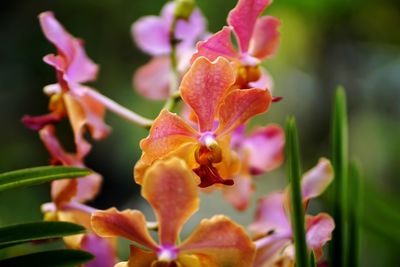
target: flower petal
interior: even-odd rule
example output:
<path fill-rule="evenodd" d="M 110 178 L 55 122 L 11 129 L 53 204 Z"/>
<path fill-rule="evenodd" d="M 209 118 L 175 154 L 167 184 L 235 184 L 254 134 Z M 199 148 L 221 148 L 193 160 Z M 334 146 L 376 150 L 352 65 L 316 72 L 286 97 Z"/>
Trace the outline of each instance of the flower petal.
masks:
<path fill-rule="evenodd" d="M 274 55 L 278 47 L 279 43 L 280 33 L 279 35 L 278 29 L 280 25 L 280 21 L 272 16 L 265 16 L 258 19 L 255 26 L 253 37 L 250 42 L 249 50 L 249 54 L 260 59 L 264 59 Z"/>
<path fill-rule="evenodd" d="M 98 66 L 90 59 L 88 57 L 83 47 L 83 42 L 80 40 L 75 38 L 66 31 L 63 27 L 55 18 L 53 13 L 49 11 L 40 14 L 39 18 L 42 30 L 46 37 L 57 49 L 65 59 L 63 72 L 65 73 L 67 80 L 79 83 L 84 82 L 95 80 L 98 70 Z"/>
<path fill-rule="evenodd" d="M 262 238 L 262 240 L 256 240 L 255 242 L 257 247 L 256 256 L 253 267 L 272 266 L 285 266 L 290 267 L 287 265 L 274 265 L 281 258 L 281 254 L 284 249 L 291 243 L 291 238 L 287 236 L 279 234 L 272 234 Z"/>
<path fill-rule="evenodd" d="M 149 136 L 140 142 L 140 146 L 143 151 L 144 160 L 149 161 L 153 161 L 170 152 L 181 146 L 183 144 L 188 142 L 192 142 L 196 141 L 198 136 L 197 132 L 178 116 L 166 110 L 162 110 L 158 117 L 155 119 L 153 124 L 150 130 Z"/>
<path fill-rule="evenodd" d="M 302 180 L 303 202 L 307 202 L 309 199 L 314 198 L 322 194 L 332 181 L 333 179 L 333 169 L 331 164 L 329 160 L 325 158 L 321 158 L 316 166 L 304 174 Z"/>
<path fill-rule="evenodd" d="M 332 237 L 332 233 L 335 227 L 334 221 L 327 213 L 321 213 L 316 216 L 306 216 L 306 229 L 307 227 L 306 238 L 308 247 L 318 252 L 318 251 L 322 252 L 322 248 Z M 318 260 L 322 255 L 316 255 Z"/>
<path fill-rule="evenodd" d="M 175 38 L 179 40 L 178 48 L 187 47 L 194 48 L 195 43 L 199 38 L 199 37 L 205 33 L 206 27 L 206 21 L 203 15 L 199 9 L 195 8 L 187 21 L 183 20 L 178 20 L 175 33 Z"/>
<path fill-rule="evenodd" d="M 265 197 L 260 199 L 257 205 L 256 213 L 255 218 L 255 222 L 250 225 L 249 228 L 252 231 L 259 234 L 266 234 L 272 231 L 275 232 L 291 232 L 291 228 L 288 216 L 286 213 L 284 205 L 284 200 L 285 194 L 281 192 L 272 193 Z"/>
<path fill-rule="evenodd" d="M 190 106 L 197 115 L 200 131 L 204 132 L 213 130 L 215 117 L 219 106 L 223 98 L 228 92 L 235 80 L 235 74 L 229 62 L 224 58 L 220 57 L 212 62 L 202 56 L 196 60 L 183 78 L 180 89 L 183 100 Z"/>
<path fill-rule="evenodd" d="M 285 139 L 284 132 L 280 126 L 276 125 L 268 125 L 270 126 L 256 128 L 251 134 L 250 136 L 243 141 L 242 148 L 248 153 L 249 159 L 249 164 L 250 170 L 252 174 L 261 174 L 267 171 L 273 170 L 282 164 L 284 155 L 283 146 L 284 148 Z"/>
<path fill-rule="evenodd" d="M 157 256 L 156 252 L 150 251 L 152 252 L 145 251 L 136 247 L 132 244 L 130 247 L 130 254 L 129 259 L 126 265 L 124 266 L 129 267 L 146 267 L 153 266 L 152 263 L 157 260 Z"/>
<path fill-rule="evenodd" d="M 81 203 L 94 199 L 94 198 L 99 192 L 101 188 L 102 180 L 102 176 L 97 173 L 92 173 L 91 175 L 81 178 L 77 179 L 77 190 L 76 194 L 73 199 L 74 200 Z"/>
<path fill-rule="evenodd" d="M 166 99 L 169 95 L 170 64 L 170 59 L 166 56 L 159 56 L 153 58 L 150 62 L 140 67 L 135 73 L 133 77 L 133 84 L 138 93 L 147 98 L 154 100 L 162 100 Z"/>
<path fill-rule="evenodd" d="M 198 42 L 196 46 L 197 51 L 192 56 L 191 62 L 193 62 L 199 57 L 203 56 L 212 61 L 216 60 L 220 56 L 227 58 L 229 60 L 239 59 L 239 55 L 233 46 L 231 40 L 231 28 L 227 27 L 223 27 L 223 29 L 209 37 L 207 40 Z"/>
<path fill-rule="evenodd" d="M 274 83 L 273 79 L 269 73 L 263 68 L 260 66 L 261 75 L 259 79 L 257 81 L 249 83 L 249 86 L 255 88 L 259 88 L 263 89 L 268 90 L 272 93 L 272 91 Z"/>
<path fill-rule="evenodd" d="M 239 0 L 237 4 L 233 10 L 231 10 L 228 16 L 228 22 L 230 26 L 232 26 L 235 33 L 237 35 L 241 51 L 243 53 L 247 52 L 248 50 L 250 39 L 252 38 L 257 18 L 263 11 L 273 0 Z"/>
<path fill-rule="evenodd" d="M 74 98 L 80 103 L 80 105 L 84 111 L 86 124 L 88 128 L 93 139 L 100 140 L 106 137 L 110 132 L 110 126 L 106 125 L 104 121 L 105 113 L 106 109 L 104 105 L 88 95 L 80 95 Z M 94 89 L 84 86 L 77 85 L 79 86 L 73 86 L 73 90 L 77 90 L 77 91 L 85 89 L 90 90 L 94 90 Z"/>
<path fill-rule="evenodd" d="M 143 179 L 142 190 L 142 195 L 150 204 L 155 212 L 159 225 L 160 245 L 174 246 L 183 225 L 197 210 L 199 205 L 199 201 L 197 187 L 192 172 L 183 160 L 176 158 L 172 158 L 165 161 L 157 161 L 147 170 Z"/>
<path fill-rule="evenodd" d="M 256 88 L 243 90 L 237 89 L 232 91 L 224 98 L 223 102 L 220 107 L 219 112 L 219 127 L 216 134 L 225 134 L 229 133 L 252 117 L 256 115 L 266 111 L 268 109 L 271 102 L 271 96 L 269 92 L 261 89 L 257 89 Z"/>
<path fill-rule="evenodd" d="M 86 120 L 85 113 L 79 102 L 75 98 L 66 92 L 63 96 L 64 96 L 64 102 L 67 110 L 68 116 L 74 135 L 75 144 L 78 157 L 83 158 L 88 154 L 91 149 L 91 145 L 84 139 L 85 127 Z"/>
<path fill-rule="evenodd" d="M 198 256 L 201 262 L 209 262 L 215 265 L 203 265 L 206 266 L 225 266 L 246 267 L 251 266 L 255 255 L 255 247 L 243 228 L 226 217 L 218 214 L 210 219 L 204 219 L 194 231 L 179 247 L 180 251 Z"/>
<path fill-rule="evenodd" d="M 251 195 L 254 190 L 254 186 L 252 182 L 251 177 L 241 174 L 234 179 L 234 184 L 231 186 L 227 186 L 223 187 L 223 192 L 224 198 L 226 198 L 236 209 L 240 211 L 244 211 L 248 206 L 250 198 Z"/>
<path fill-rule="evenodd" d="M 59 180 L 51 182 L 51 197 L 53 202 L 59 207 L 68 202 L 72 200 L 72 199 L 77 193 L 77 189 L 78 181 L 75 179 L 62 179 L 64 180 Z"/>
<path fill-rule="evenodd" d="M 66 152 L 60 143 L 56 136 L 55 129 L 54 125 L 49 124 L 39 131 L 39 135 L 46 148 L 50 154 L 52 158 L 52 162 L 54 165 L 61 164 L 67 166 L 82 166 L 82 162 L 76 155 L 72 154 Z"/>
<path fill-rule="evenodd" d="M 158 246 L 157 245 L 150 236 L 146 227 L 146 221 L 144 215 L 140 211 L 134 210 L 125 210 L 121 212 L 113 208 L 103 211 L 98 211 L 92 214 L 91 221 L 92 227 L 95 233 L 102 237 L 122 237 L 135 242 L 153 250 L 157 250 Z"/>
<path fill-rule="evenodd" d="M 169 33 L 170 23 L 167 22 L 162 18 L 155 16 L 146 16 L 138 20 L 132 25 L 131 30 L 132 35 L 135 42 L 140 49 L 149 54 L 154 56 L 165 55 L 169 53 L 170 51 Z"/>
<path fill-rule="evenodd" d="M 100 189 L 102 178 L 98 173 L 92 173 L 91 175 L 77 179 L 65 179 L 52 182 L 51 191 L 52 199 L 54 203 L 59 206 L 64 203 L 68 202 L 73 199 L 79 202 L 84 202 L 92 199 L 96 196 Z M 74 166 L 83 167 L 84 165 L 81 159 L 75 155 L 66 152 L 59 142 L 55 134 L 55 129 L 53 125 L 47 125 L 41 130 L 39 132 L 40 137 L 52 158 L 52 163 L 56 165 L 61 164 L 65 166 Z"/>
<path fill-rule="evenodd" d="M 112 266 L 116 263 L 117 257 L 114 243 L 113 245 L 113 240 L 109 239 L 102 238 L 92 233 L 89 233 L 84 236 L 81 242 L 81 249 L 82 249 L 91 253 L 95 256 L 95 259 L 87 263 L 85 263 L 85 267 L 111 266 Z"/>
<path fill-rule="evenodd" d="M 68 115 L 74 134 L 75 142 L 77 149 L 78 156 L 82 158 L 91 150 L 91 146 L 84 138 L 84 134 L 87 126 L 91 134 L 94 139 L 101 139 L 105 137 L 109 132 L 108 126 L 104 123 L 103 119 L 105 111 L 105 107 L 99 103 L 88 96 L 84 95 L 82 96 L 76 97 L 69 93 L 64 93 L 64 101 L 67 111 Z"/>

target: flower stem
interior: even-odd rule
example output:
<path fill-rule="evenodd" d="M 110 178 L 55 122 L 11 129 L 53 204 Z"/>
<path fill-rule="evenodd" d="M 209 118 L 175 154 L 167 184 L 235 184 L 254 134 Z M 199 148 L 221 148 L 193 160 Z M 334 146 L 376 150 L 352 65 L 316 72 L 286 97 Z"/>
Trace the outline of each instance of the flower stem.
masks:
<path fill-rule="evenodd" d="M 179 41 L 175 38 L 175 34 L 177 23 L 180 17 L 174 15 L 173 21 L 170 28 L 169 36 L 169 40 L 171 48 L 170 56 L 171 68 L 170 77 L 169 92 L 169 96 L 164 106 L 164 108 L 170 111 L 173 110 L 176 105 L 180 99 L 180 95 L 178 89 L 179 72 L 178 71 L 177 49 L 177 45 Z"/>
<path fill-rule="evenodd" d="M 96 91 L 90 88 L 86 87 L 83 94 L 88 96 L 100 103 L 104 105 L 106 108 L 125 119 L 138 125 L 143 127 L 148 128 L 152 125 L 153 121 L 142 116 L 122 106 L 116 102 L 103 95 Z"/>

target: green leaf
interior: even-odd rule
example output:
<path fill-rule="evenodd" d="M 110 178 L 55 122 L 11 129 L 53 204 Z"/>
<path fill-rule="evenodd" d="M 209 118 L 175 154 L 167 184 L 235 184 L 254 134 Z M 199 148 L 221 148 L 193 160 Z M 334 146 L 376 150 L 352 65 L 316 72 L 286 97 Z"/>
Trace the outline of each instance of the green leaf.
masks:
<path fill-rule="evenodd" d="M 313 250 L 311 250 L 310 257 L 310 267 L 317 267 L 317 265 L 315 255 Z"/>
<path fill-rule="evenodd" d="M 79 225 L 71 223 L 65 222 L 36 222 L 32 223 L 28 223 L 9 226 L 4 227 L 0 228 L 0 248 L 2 248 L 26 242 L 30 242 L 36 240 L 41 240 L 65 236 L 82 233 L 85 231 L 85 228 Z"/>
<path fill-rule="evenodd" d="M 348 251 L 346 247 L 348 237 L 347 236 L 347 228 L 346 224 L 348 215 L 348 137 L 348 127 L 346 101 L 346 96 L 344 88 L 340 87 L 336 89 L 332 122 L 332 159 L 335 175 L 333 185 L 332 201 L 333 205 L 332 213 L 335 223 L 335 229 L 333 233 L 330 258 L 331 262 L 330 266 L 339 266 L 346 267 L 348 266 L 346 261 Z"/>
<path fill-rule="evenodd" d="M 57 166 L 45 166 L 39 167 L 17 170 L 0 174 L 0 192 L 6 190 L 40 184 L 55 180 L 61 179 L 82 177 L 90 174 L 90 170 L 82 168 L 75 167 Z"/>
<path fill-rule="evenodd" d="M 289 180 L 290 181 L 291 203 L 291 222 L 293 230 L 295 247 L 296 263 L 296 267 L 308 267 L 308 260 L 309 256 L 307 250 L 305 231 L 305 220 L 302 199 L 301 184 L 301 171 L 298 138 L 295 120 L 292 116 L 286 123 L 286 156 Z"/>
<path fill-rule="evenodd" d="M 362 209 L 362 204 L 360 196 L 361 192 L 360 172 L 358 164 L 352 161 L 350 165 L 349 178 L 350 182 L 349 187 L 352 197 L 352 202 L 349 201 L 350 206 L 349 207 L 348 228 L 348 249 L 349 249 L 347 261 L 347 265 L 350 266 L 355 267 L 359 266 L 359 260 L 360 226 L 360 220 Z"/>
<path fill-rule="evenodd" d="M 52 267 L 64 267 L 77 266 L 81 264 L 90 261 L 95 257 L 93 255 L 87 252 L 79 250 L 73 250 L 65 249 L 63 250 L 54 250 L 46 251 L 24 255 L 6 259 L 0 261 L 0 267 L 16 267 L 29 266 Z"/>

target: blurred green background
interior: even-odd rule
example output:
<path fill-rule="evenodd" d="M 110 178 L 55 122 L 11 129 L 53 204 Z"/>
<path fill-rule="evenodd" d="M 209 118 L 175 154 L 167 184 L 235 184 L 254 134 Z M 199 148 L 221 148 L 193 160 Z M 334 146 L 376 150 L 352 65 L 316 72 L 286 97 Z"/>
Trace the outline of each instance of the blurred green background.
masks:
<path fill-rule="evenodd" d="M 396 0 L 302 0 L 276 0 L 266 12 L 281 19 L 281 46 L 276 56 L 265 63 L 275 81 L 274 94 L 285 98 L 274 105 L 268 114 L 257 118 L 256 124 L 275 122 L 282 125 L 287 115 L 294 114 L 298 119 L 304 170 L 312 167 L 320 156 L 330 156 L 330 121 L 332 96 L 336 85 L 340 84 L 347 88 L 349 107 L 351 157 L 359 160 L 363 168 L 364 208 L 365 214 L 362 226 L 362 266 L 399 266 L 398 247 L 400 243 L 400 182 L 399 178 L 400 156 L 400 2 Z M 24 114 L 46 114 L 48 99 L 42 92 L 42 87 L 55 81 L 53 69 L 42 62 L 42 56 L 55 51 L 41 33 L 37 16 L 42 11 L 53 10 L 60 21 L 74 35 L 84 39 L 88 55 L 101 66 L 99 78 L 93 86 L 106 95 L 133 110 L 150 117 L 156 116 L 162 104 L 148 101 L 137 95 L 131 87 L 132 73 L 149 59 L 133 44 L 130 32 L 130 25 L 141 16 L 159 13 L 164 1 L 115 0 L 111 1 L 79 0 L 49 0 L 21 1 L 0 1 L 0 8 L 0 171 L 48 164 L 49 157 L 36 133 L 25 128 L 19 121 Z M 87 165 L 105 176 L 103 191 L 92 204 L 100 209 L 111 206 L 146 209 L 149 214 L 148 207 L 140 199 L 138 188 L 132 179 L 132 167 L 140 155 L 139 140 L 147 135 L 146 131 L 130 124 L 112 114 L 107 114 L 107 122 L 114 130 L 106 140 L 94 143 L 92 152 L 87 159 Z M 49 185 L 37 188 L 0 193 L 0 225 L 41 219 L 40 204 L 49 200 Z M 246 225 L 253 219 L 255 196 L 248 211 L 239 214 L 220 198 L 219 193 L 203 196 L 201 210 L 190 222 L 197 222 L 201 217 L 221 213 L 225 213 Z M 200 0 L 198 4 L 207 18 L 209 32 L 215 32 L 225 25 L 227 13 L 235 4 L 236 0 Z M 283 167 L 257 180 L 257 197 L 287 185 Z M 64 140 L 69 140 L 71 132 L 65 122 L 59 131 Z M 322 198 L 311 207 L 315 211 L 327 208 Z"/>

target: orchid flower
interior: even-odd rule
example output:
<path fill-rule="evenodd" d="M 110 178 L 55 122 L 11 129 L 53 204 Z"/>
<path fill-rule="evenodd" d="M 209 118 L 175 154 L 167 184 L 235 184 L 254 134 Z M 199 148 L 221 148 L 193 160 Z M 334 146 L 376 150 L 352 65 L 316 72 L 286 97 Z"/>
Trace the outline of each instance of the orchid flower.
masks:
<path fill-rule="evenodd" d="M 35 130 L 39 130 L 46 125 L 60 121 L 64 117 L 68 116 L 73 130 L 78 153 L 80 157 L 84 157 L 89 151 L 91 146 L 83 137 L 86 127 L 88 127 L 94 139 L 102 139 L 108 134 L 109 129 L 103 120 L 105 109 L 102 104 L 85 95 L 82 95 L 82 90 L 87 90 L 80 84 L 95 80 L 98 70 L 98 66 L 91 60 L 87 56 L 83 47 L 83 42 L 70 35 L 55 18 L 53 12 L 44 12 L 39 15 L 40 22 L 44 35 L 50 42 L 56 46 L 58 55 L 50 54 L 44 57 L 45 62 L 55 68 L 57 76 L 57 83 L 45 87 L 43 91 L 51 97 L 49 106 L 50 114 L 34 117 L 26 116 L 22 119 L 25 125 Z"/>
<path fill-rule="evenodd" d="M 180 232 L 184 224 L 199 209 L 199 199 L 197 187 L 192 172 L 183 160 L 174 157 L 167 160 L 155 162 L 146 172 L 143 178 L 141 193 L 153 208 L 159 225 L 158 232 L 159 241 L 157 242 L 151 237 L 147 229 L 145 216 L 139 210 L 125 210 L 121 212 L 113 208 L 103 211 L 95 212 L 92 217 L 92 225 L 95 232 L 99 235 L 105 237 L 123 237 L 137 244 L 131 245 L 131 252 L 128 262 L 121 262 L 115 266 L 122 267 L 174 266 L 191 267 L 206 267 L 229 266 L 244 267 L 251 266 L 254 257 L 255 249 L 254 245 L 248 237 L 243 228 L 224 216 L 220 215 L 215 216 L 210 219 L 204 219 L 184 241 L 178 242 Z"/>
<path fill-rule="evenodd" d="M 34 117 L 30 116 L 25 116 L 22 121 L 26 126 L 34 130 L 39 130 L 46 125 L 58 122 L 65 117 L 68 117 L 73 130 L 78 156 L 82 158 L 90 151 L 91 146 L 83 137 L 87 127 L 93 139 L 99 140 L 107 136 L 110 130 L 104 122 L 105 109 L 107 108 L 127 119 L 142 125 L 149 126 L 151 122 L 128 110 L 102 95 L 90 87 L 82 85 L 82 83 L 94 81 L 97 75 L 98 67 L 87 55 L 83 47 L 83 41 L 70 35 L 56 19 L 51 11 L 40 13 L 39 18 L 42 30 L 45 36 L 57 49 L 57 55 L 51 54 L 44 57 L 44 61 L 56 70 L 57 83 L 49 85 L 44 88 L 44 92 L 50 96 L 49 114 Z"/>
<path fill-rule="evenodd" d="M 239 0 L 236 6 L 228 15 L 228 20 L 229 27 L 225 26 L 222 30 L 209 37 L 206 41 L 202 41 L 197 44 L 197 52 L 192 56 L 192 61 L 201 56 L 204 56 L 211 60 L 215 60 L 218 56 L 222 56 L 228 59 L 238 67 L 236 85 L 241 88 L 257 87 L 267 89 L 271 89 L 272 81 L 267 72 L 260 67 L 261 61 L 274 55 L 279 43 L 279 35 L 278 28 L 280 24 L 279 20 L 270 16 L 265 16 L 259 17 L 266 7 L 270 5 L 273 0 Z M 232 31 L 237 39 L 238 49 L 235 48 L 231 40 L 231 37 Z"/>
<path fill-rule="evenodd" d="M 141 18 L 133 24 L 131 30 L 134 41 L 140 49 L 153 57 L 150 62 L 138 69 L 135 73 L 133 79 L 134 86 L 138 93 L 150 99 L 157 100 L 164 100 L 169 96 L 170 90 L 170 86 L 171 64 L 169 56 L 171 52 L 171 28 L 174 18 L 175 2 L 168 2 L 163 8 L 159 17 L 155 16 L 148 16 Z M 176 22 L 175 33 L 174 39 L 179 43 L 177 45 L 178 71 L 182 76 L 189 66 L 190 58 L 194 51 L 196 42 L 205 35 L 206 21 L 198 8 L 195 8 L 191 14 L 187 21 L 180 19 Z"/>
<path fill-rule="evenodd" d="M 278 262 L 284 262 L 293 264 L 294 260 L 293 236 L 290 217 L 289 196 L 288 188 L 285 192 L 272 193 L 259 201 L 256 213 L 256 221 L 248 227 L 257 234 L 263 236 L 255 241 L 257 248 L 257 252 L 254 267 L 265 266 L 273 266 Z M 302 188 L 303 205 L 306 210 L 309 200 L 318 196 L 326 189 L 333 179 L 333 170 L 329 161 L 325 158 L 321 158 L 316 166 L 303 175 L 301 184 Z M 322 255 L 322 247 L 331 239 L 331 235 L 334 228 L 334 221 L 327 213 L 320 213 L 316 216 L 306 215 L 306 241 L 309 249 L 314 251 L 318 260 Z"/>
<path fill-rule="evenodd" d="M 231 88 L 235 81 L 235 73 L 227 60 L 221 57 L 212 62 L 202 56 L 195 61 L 182 80 L 180 90 L 183 101 L 191 108 L 196 116 L 198 127 L 194 128 L 178 116 L 164 109 L 156 119 L 150 130 L 149 136 L 141 141 L 140 146 L 143 152 L 141 158 L 137 163 L 134 170 L 136 183 L 141 184 L 144 171 L 157 159 L 170 157 L 174 155 L 185 159 L 189 166 L 200 178 L 200 187 L 207 187 L 217 183 L 228 185 L 232 185 L 234 181 L 222 178 L 232 176 L 238 169 L 238 161 L 236 155 L 230 148 L 230 135 L 232 131 L 252 117 L 267 110 L 271 102 L 271 96 L 267 90 L 254 88 L 246 90 L 233 89 Z"/>
<path fill-rule="evenodd" d="M 93 267 L 110 266 L 116 262 L 116 255 L 115 240 L 101 238 L 91 231 L 90 217 L 94 209 L 81 203 L 94 199 L 98 192 L 103 178 L 95 172 L 90 175 L 76 179 L 66 179 L 53 181 L 51 185 L 51 192 L 52 202 L 43 204 L 42 209 L 46 220 L 66 221 L 76 223 L 85 226 L 89 233 L 64 238 L 66 245 L 71 248 L 78 249 L 83 249 L 91 252 L 96 256 L 95 260 L 85 264 L 85 267 Z M 39 132 L 40 137 L 45 145 L 51 156 L 53 165 L 57 165 L 85 167 L 82 161 L 77 155 L 65 152 L 58 140 L 55 134 L 55 129 L 53 125 L 45 125 Z"/>
<path fill-rule="evenodd" d="M 233 132 L 231 144 L 232 149 L 237 152 L 241 162 L 241 167 L 238 175 L 233 179 L 235 183 L 233 186 L 223 188 L 224 197 L 237 209 L 242 211 L 247 208 L 251 194 L 254 190 L 254 186 L 252 177 L 263 174 L 276 168 L 282 164 L 283 160 L 284 132 L 280 126 L 272 124 L 265 127 L 258 127 L 253 129 L 249 135 L 245 135 L 245 129 L 244 124 Z"/>

